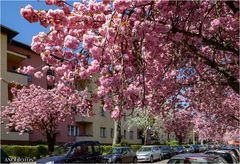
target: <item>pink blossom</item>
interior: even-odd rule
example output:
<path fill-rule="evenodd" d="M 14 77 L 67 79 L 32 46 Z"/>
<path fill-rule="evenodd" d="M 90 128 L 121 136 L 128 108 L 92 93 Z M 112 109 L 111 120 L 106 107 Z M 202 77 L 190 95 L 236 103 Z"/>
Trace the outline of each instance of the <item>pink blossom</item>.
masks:
<path fill-rule="evenodd" d="M 131 4 L 131 1 L 129 0 L 115 0 L 113 4 L 114 9 L 118 12 L 121 13 L 126 9 L 130 8 Z"/>
<path fill-rule="evenodd" d="M 73 53 L 70 51 L 65 51 L 64 54 L 67 60 L 68 59 L 72 59 L 73 57 Z"/>
<path fill-rule="evenodd" d="M 20 12 L 23 17 L 31 23 L 39 21 L 38 20 L 38 16 L 34 10 L 33 9 L 31 5 L 27 5 L 25 8 L 21 8 Z"/>
<path fill-rule="evenodd" d="M 100 60 L 102 52 L 102 49 L 98 47 L 94 47 L 90 49 L 90 52 L 93 58 L 97 60 Z"/>
<path fill-rule="evenodd" d="M 35 68 L 31 66 L 25 66 L 21 69 L 18 69 L 19 72 L 25 74 L 33 74 L 35 70 Z"/>
<path fill-rule="evenodd" d="M 48 5 L 53 5 L 60 6 L 64 6 L 64 1 L 66 0 L 45 0 L 45 3 Z"/>
<path fill-rule="evenodd" d="M 219 19 L 213 19 L 215 20 L 211 21 L 211 25 L 213 28 L 217 28 L 220 24 L 221 23 Z"/>
<path fill-rule="evenodd" d="M 53 83 L 55 79 L 55 77 L 50 75 L 47 75 L 47 81 L 51 83 Z"/>
<path fill-rule="evenodd" d="M 96 42 L 97 41 L 95 35 L 92 33 L 87 34 L 83 35 L 83 44 L 84 48 L 89 49 L 91 49 L 93 46 L 94 42 Z"/>
<path fill-rule="evenodd" d="M 78 48 L 79 44 L 79 40 L 77 38 L 70 35 L 67 35 L 65 38 L 64 42 L 64 46 L 71 49 L 76 50 Z"/>
<path fill-rule="evenodd" d="M 42 71 L 45 72 L 47 72 L 49 70 L 49 66 L 48 65 L 44 65 L 46 66 L 42 67 Z"/>
<path fill-rule="evenodd" d="M 183 34 L 178 32 L 177 32 L 174 37 L 174 40 L 178 42 L 182 40 Z"/>
<path fill-rule="evenodd" d="M 119 107 L 117 105 L 111 113 L 111 118 L 116 120 L 117 119 L 121 117 L 121 112 Z"/>
<path fill-rule="evenodd" d="M 43 73 L 41 71 L 37 71 L 39 72 L 34 73 L 34 76 L 39 79 L 43 77 Z"/>

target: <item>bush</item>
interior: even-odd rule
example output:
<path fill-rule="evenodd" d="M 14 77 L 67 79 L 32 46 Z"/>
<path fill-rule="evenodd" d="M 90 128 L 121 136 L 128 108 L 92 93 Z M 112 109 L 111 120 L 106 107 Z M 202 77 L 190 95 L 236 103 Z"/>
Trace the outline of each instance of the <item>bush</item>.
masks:
<path fill-rule="evenodd" d="M 120 144 L 120 146 L 129 146 L 129 143 L 126 141 L 121 141 Z"/>
<path fill-rule="evenodd" d="M 121 147 L 123 145 L 119 144 L 114 144 L 113 147 Z"/>
<path fill-rule="evenodd" d="M 103 154 L 105 154 L 109 152 L 112 147 L 113 146 L 108 145 L 104 145 L 102 148 Z"/>
<path fill-rule="evenodd" d="M 13 146 L 7 145 L 5 145 L 1 147 L 3 148 L 3 149 L 8 155 L 9 156 L 23 158 L 38 158 L 45 157 L 48 153 L 47 154 L 48 150 L 47 152 L 47 146 L 43 145 L 33 146 L 28 146 L 12 145 Z"/>
<path fill-rule="evenodd" d="M 48 149 L 46 145 L 39 145 L 35 146 L 37 147 L 37 158 L 39 158 L 44 157 L 48 155 Z"/>
<path fill-rule="evenodd" d="M 131 145 L 131 147 L 135 152 L 141 148 L 143 146 L 141 145 Z"/>
<path fill-rule="evenodd" d="M 167 145 L 172 146 L 178 146 L 179 144 L 180 143 L 176 140 L 172 140 L 168 142 L 166 142 Z"/>

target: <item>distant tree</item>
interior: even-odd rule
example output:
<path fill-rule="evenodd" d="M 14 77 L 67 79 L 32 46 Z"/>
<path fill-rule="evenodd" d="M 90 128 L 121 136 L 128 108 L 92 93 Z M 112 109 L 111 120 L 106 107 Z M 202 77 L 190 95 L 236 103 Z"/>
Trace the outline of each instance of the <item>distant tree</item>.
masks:
<path fill-rule="evenodd" d="M 54 147 L 56 140 L 56 130 L 60 122 L 62 122 L 69 117 L 73 117 L 78 114 L 85 116 L 90 116 L 92 112 L 91 109 L 91 103 L 86 99 L 88 95 L 84 93 L 84 91 L 79 94 L 74 93 L 70 88 L 63 86 L 57 86 L 56 88 L 49 90 L 44 89 L 38 86 L 30 85 L 31 86 L 26 86 L 21 89 L 12 88 L 13 99 L 4 109 L 1 114 L 2 121 L 6 121 L 7 128 L 13 128 L 21 133 L 27 130 L 36 130 L 42 133 L 46 137 L 48 146 L 49 153 L 54 152 Z"/>
<path fill-rule="evenodd" d="M 149 109 L 138 109 L 134 110 L 133 114 L 128 118 L 126 123 L 128 127 L 128 129 L 130 129 L 134 127 L 136 127 L 143 130 L 144 140 L 144 144 L 147 144 L 148 134 L 149 136 L 148 130 L 149 130 L 153 133 L 157 133 L 162 130 L 161 129 L 160 118 L 157 116 L 153 116 L 155 115 L 151 114 Z"/>
<path fill-rule="evenodd" d="M 174 133 L 176 137 L 179 142 L 180 146 L 181 145 L 189 132 L 193 129 L 192 116 L 188 111 L 184 110 L 179 110 L 175 112 L 172 112 L 174 113 L 168 115 L 168 116 L 163 118 L 163 127 L 165 132 L 169 134 L 172 133 Z"/>

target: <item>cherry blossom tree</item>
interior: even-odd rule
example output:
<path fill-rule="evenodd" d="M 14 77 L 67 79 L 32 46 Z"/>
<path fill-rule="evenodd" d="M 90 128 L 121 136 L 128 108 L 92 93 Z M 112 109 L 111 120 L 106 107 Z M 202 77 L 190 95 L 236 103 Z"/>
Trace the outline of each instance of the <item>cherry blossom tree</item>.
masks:
<path fill-rule="evenodd" d="M 71 4 L 63 0 L 45 0 L 46 4 L 60 7 L 54 10 L 34 10 L 31 4 L 21 9 L 22 16 L 31 23 L 38 22 L 45 27 L 50 27 L 50 31 L 46 33 L 41 32 L 33 37 L 32 50 L 41 55 L 43 61 L 50 65 L 62 83 L 73 83 L 75 78 L 88 79 L 98 73 L 97 94 L 91 93 L 95 101 L 102 100 L 104 108 L 111 112 L 115 119 L 122 116 L 123 110 L 130 110 L 147 107 L 157 114 L 166 114 L 171 104 L 162 106 L 166 99 L 178 94 L 184 88 L 188 88 L 184 93 L 191 101 L 190 105 L 200 112 L 208 111 L 217 115 L 224 115 L 223 125 L 229 126 L 228 119 L 236 119 L 239 115 L 239 110 L 231 113 L 225 112 L 225 106 L 222 102 L 228 99 L 237 98 L 239 101 L 239 75 L 238 71 L 239 65 L 239 1 L 171 1 L 149 0 L 105 0 L 98 2 L 93 0 L 89 1 L 75 2 Z M 236 106 L 237 101 L 229 100 L 228 107 Z M 89 53 L 83 54 L 82 47 Z M 210 100 L 211 96 L 215 97 L 214 101 Z M 26 73 L 32 69 L 25 69 Z M 42 75 L 38 72 L 37 77 Z M 235 125 L 235 129 L 240 128 Z"/>
<path fill-rule="evenodd" d="M 193 125 L 192 118 L 191 120 L 192 115 L 191 113 L 185 110 L 180 112 L 178 108 L 177 112 L 173 112 L 166 117 L 163 118 L 163 127 L 164 131 L 168 134 L 173 133 L 175 134 L 176 138 L 179 142 L 180 146 L 182 144 L 184 140 L 192 129 L 193 129 Z"/>
<path fill-rule="evenodd" d="M 13 98 L 9 105 L 5 107 L 1 114 L 2 120 L 6 121 L 7 128 L 14 128 L 21 133 L 25 131 L 33 130 L 37 130 L 43 134 L 46 137 L 48 146 L 49 153 L 53 152 L 56 139 L 56 131 L 59 123 L 63 121 L 67 118 L 71 118 L 77 114 L 88 116 L 92 115 L 91 106 L 91 102 L 86 99 L 87 95 L 83 92 L 81 92 L 82 95 L 77 94 L 73 93 L 71 89 L 65 86 L 59 86 L 62 84 L 58 84 L 58 86 L 53 89 L 49 90 L 44 89 L 38 86 L 33 85 L 25 86 L 21 89 L 12 88 Z"/>

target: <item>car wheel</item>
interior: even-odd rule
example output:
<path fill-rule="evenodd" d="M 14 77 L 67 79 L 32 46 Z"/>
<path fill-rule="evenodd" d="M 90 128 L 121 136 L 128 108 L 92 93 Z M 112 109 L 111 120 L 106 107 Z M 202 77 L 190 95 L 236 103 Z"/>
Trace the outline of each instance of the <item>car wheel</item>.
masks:
<path fill-rule="evenodd" d="M 160 154 L 159 156 L 159 161 L 163 160 L 162 159 L 162 156 Z"/>
<path fill-rule="evenodd" d="M 114 163 L 122 163 L 121 160 L 118 160 Z"/>
<path fill-rule="evenodd" d="M 137 158 L 135 157 L 134 156 L 133 163 L 137 163 Z"/>
<path fill-rule="evenodd" d="M 150 159 L 150 163 L 153 163 L 153 156 L 151 156 Z"/>

